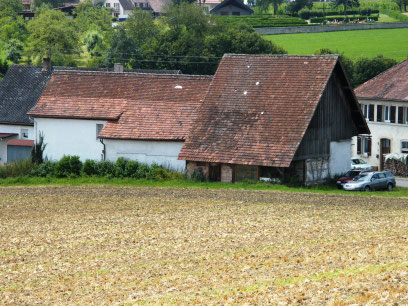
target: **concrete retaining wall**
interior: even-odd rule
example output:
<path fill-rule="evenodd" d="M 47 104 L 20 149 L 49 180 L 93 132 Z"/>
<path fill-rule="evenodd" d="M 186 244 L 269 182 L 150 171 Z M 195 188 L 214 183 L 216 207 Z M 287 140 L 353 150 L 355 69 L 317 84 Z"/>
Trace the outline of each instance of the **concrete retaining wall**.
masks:
<path fill-rule="evenodd" d="M 322 32 L 345 31 L 357 30 L 380 29 L 387 29 L 404 28 L 408 28 L 408 22 L 399 22 L 395 23 L 384 23 L 362 24 L 353 24 L 331 25 L 325 25 L 305 26 L 283 27 L 271 27 L 257 28 L 255 29 L 258 34 L 265 35 L 289 34 L 302 33 L 315 33 Z"/>

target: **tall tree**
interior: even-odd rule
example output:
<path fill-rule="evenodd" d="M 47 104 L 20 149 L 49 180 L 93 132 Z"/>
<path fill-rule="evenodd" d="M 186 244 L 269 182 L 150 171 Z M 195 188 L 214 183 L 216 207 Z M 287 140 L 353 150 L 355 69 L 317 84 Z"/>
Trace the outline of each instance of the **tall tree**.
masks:
<path fill-rule="evenodd" d="M 360 5 L 359 0 L 333 0 L 333 2 L 332 3 L 335 8 L 337 8 L 342 5 L 343 5 L 343 10 L 344 16 L 347 16 L 347 10 L 348 8 L 359 7 Z"/>
<path fill-rule="evenodd" d="M 112 28 L 112 16 L 110 11 L 103 6 L 95 5 L 89 0 L 79 3 L 77 7 L 74 12 L 75 16 L 75 22 L 80 32 L 83 33 L 89 30 L 96 30 L 106 32 L 110 32 Z"/>
<path fill-rule="evenodd" d="M 269 10 L 270 5 L 274 6 L 273 7 L 273 11 L 274 15 L 277 15 L 279 6 L 280 5 L 285 1 L 283 0 L 258 0 L 256 3 L 259 8 L 260 6 L 261 11 L 265 13 L 267 13 Z"/>
<path fill-rule="evenodd" d="M 355 61 L 354 68 L 354 85 L 357 86 L 365 82 L 386 70 L 397 64 L 396 59 L 384 58 L 383 55 L 379 55 L 374 58 L 360 58 Z"/>
<path fill-rule="evenodd" d="M 59 11 L 51 9 L 44 9 L 46 8 L 37 10 L 36 18 L 31 20 L 28 25 L 28 30 L 30 35 L 28 39 L 28 46 L 27 51 L 31 56 L 50 57 L 53 53 L 66 54 L 71 54 L 78 53 L 77 49 L 78 47 L 79 37 L 73 20 L 66 18 L 65 14 Z"/>
<path fill-rule="evenodd" d="M 296 0 L 289 3 L 287 9 L 291 14 L 291 15 L 295 15 L 302 9 L 306 7 L 310 9 L 313 7 L 313 0 Z"/>

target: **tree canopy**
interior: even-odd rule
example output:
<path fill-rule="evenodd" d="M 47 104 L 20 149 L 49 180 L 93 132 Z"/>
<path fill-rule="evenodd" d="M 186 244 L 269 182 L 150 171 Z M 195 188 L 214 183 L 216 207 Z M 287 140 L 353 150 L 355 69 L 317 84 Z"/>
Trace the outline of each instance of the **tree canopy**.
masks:
<path fill-rule="evenodd" d="M 79 37 L 73 20 L 66 18 L 65 14 L 56 10 L 43 8 L 38 10 L 35 18 L 28 23 L 29 38 L 28 39 L 28 46 L 27 50 L 31 56 L 37 56 L 42 57 L 57 53 L 64 54 L 70 54 L 77 53 L 76 49 L 78 48 L 79 41 Z"/>
<path fill-rule="evenodd" d="M 181 4 L 168 7 L 163 17 L 159 21 L 155 21 L 151 15 L 140 10 L 136 10 L 132 17 L 117 29 L 113 35 L 110 49 L 108 55 L 110 66 L 116 59 L 124 59 L 128 66 L 135 68 L 164 69 L 181 69 L 184 73 L 199 74 L 214 74 L 220 60 L 224 53 L 262 53 L 266 54 L 281 53 L 287 53 L 283 49 L 264 39 L 251 28 L 243 24 L 237 27 L 224 23 L 222 18 L 207 14 L 204 8 L 193 4 L 181 3 Z"/>

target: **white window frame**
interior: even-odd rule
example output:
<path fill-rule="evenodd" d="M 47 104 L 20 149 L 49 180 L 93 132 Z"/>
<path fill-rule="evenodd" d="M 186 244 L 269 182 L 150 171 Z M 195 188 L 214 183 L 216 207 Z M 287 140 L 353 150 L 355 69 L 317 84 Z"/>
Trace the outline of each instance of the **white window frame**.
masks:
<path fill-rule="evenodd" d="M 99 140 L 98 136 L 99 134 L 102 130 L 104 126 L 104 124 L 96 124 L 96 140 L 100 141 Z"/>
<path fill-rule="evenodd" d="M 384 105 L 384 114 L 383 119 L 384 117 L 384 122 L 390 123 L 391 121 L 390 122 L 391 114 L 391 106 L 388 106 Z"/>
<path fill-rule="evenodd" d="M 408 153 L 408 140 L 401 140 L 401 153 Z M 405 143 L 406 144 L 406 148 L 403 148 L 403 144 Z"/>
<path fill-rule="evenodd" d="M 29 130 L 27 129 L 21 129 L 21 138 L 24 139 L 28 139 L 29 137 Z"/>

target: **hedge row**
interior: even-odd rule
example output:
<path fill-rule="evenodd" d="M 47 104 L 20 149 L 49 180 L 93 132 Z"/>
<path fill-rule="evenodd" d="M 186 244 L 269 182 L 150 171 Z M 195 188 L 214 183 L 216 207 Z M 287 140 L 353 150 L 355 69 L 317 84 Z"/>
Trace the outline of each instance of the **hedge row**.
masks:
<path fill-rule="evenodd" d="M 323 17 L 311 18 L 310 21 L 312 23 L 322 23 L 326 20 L 327 21 L 343 21 L 347 18 L 350 21 L 360 21 L 367 20 L 367 16 L 357 16 L 353 17 L 349 16 L 346 17 L 342 16 L 335 16 L 333 17 Z M 378 21 L 378 16 L 368 16 L 368 19 L 372 21 Z"/>
<path fill-rule="evenodd" d="M 303 19 L 308 19 L 316 17 L 334 16 L 338 15 L 342 15 L 342 12 L 333 10 L 328 10 L 323 13 L 323 11 L 313 11 L 305 10 L 299 12 L 299 17 Z M 360 10 L 353 10 L 347 11 L 348 16 L 349 15 L 363 15 L 365 16 L 379 13 L 379 10 L 369 9 L 362 9 Z"/>
<path fill-rule="evenodd" d="M 137 179 L 162 180 L 171 179 L 180 179 L 185 178 L 183 174 L 174 171 L 170 171 L 163 168 L 156 164 L 149 165 L 133 161 L 128 161 L 123 158 L 119 158 L 116 162 L 87 160 L 83 164 L 80 160 L 78 156 L 64 156 L 59 162 L 47 161 L 38 165 L 34 165 L 26 175 L 38 177 L 70 177 L 87 176 L 110 177 L 122 178 L 127 177 Z"/>
<path fill-rule="evenodd" d="M 396 19 L 402 22 L 408 22 L 408 16 L 405 15 L 400 13 L 401 12 L 390 10 L 381 10 L 381 13 L 388 15 L 388 16 Z"/>
<path fill-rule="evenodd" d="M 260 27 L 269 27 L 292 26 L 300 26 L 307 25 L 307 22 L 305 20 L 295 17 L 278 17 L 271 15 L 252 15 L 248 16 L 222 16 L 227 23 L 237 24 L 241 22 L 247 24 L 247 25 L 255 28 Z"/>

